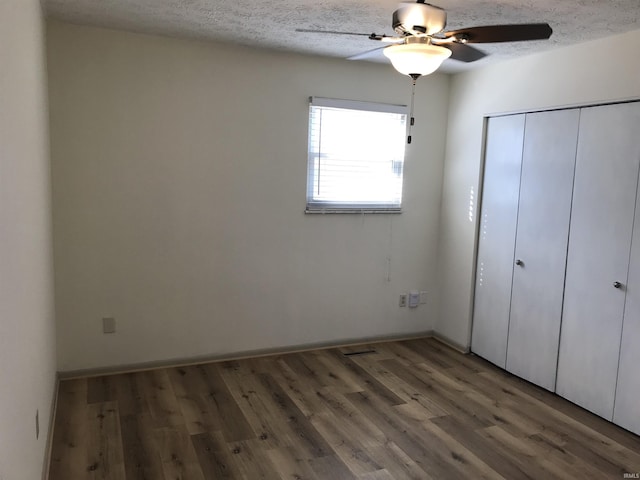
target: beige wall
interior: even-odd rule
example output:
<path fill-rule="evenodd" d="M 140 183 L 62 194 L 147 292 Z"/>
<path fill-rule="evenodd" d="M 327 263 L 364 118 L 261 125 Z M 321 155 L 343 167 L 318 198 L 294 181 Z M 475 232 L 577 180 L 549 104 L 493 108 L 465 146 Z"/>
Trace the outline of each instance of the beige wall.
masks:
<path fill-rule="evenodd" d="M 440 227 L 440 275 L 442 279 L 441 302 L 436 329 L 438 333 L 463 346 L 470 345 L 470 336 L 475 240 L 478 219 L 474 212 L 473 219 L 469 219 L 470 191 L 477 197 L 481 167 L 484 117 L 496 113 L 535 110 L 640 97 L 640 61 L 637 53 L 640 48 L 640 30 L 630 33 L 515 60 L 454 76 L 452 83 L 442 204 L 442 221 Z"/>
<path fill-rule="evenodd" d="M 42 17 L 39 0 L 5 0 L 0 3 L 0 479 L 5 480 L 34 480 L 41 477 L 56 372 L 51 239 L 51 210 L 48 141 L 45 55 Z M 40 435 L 36 441 L 35 416 L 39 409 Z"/>
<path fill-rule="evenodd" d="M 305 215 L 308 99 L 310 95 L 404 104 L 410 100 L 410 81 L 387 66 L 252 50 L 240 47 L 126 33 L 50 22 L 48 33 L 50 88 L 59 369 L 63 371 L 392 335 L 400 335 L 431 330 L 435 321 L 437 289 L 437 244 L 449 79 L 438 74 L 418 81 L 415 140 L 409 148 L 405 171 L 404 213 L 400 215 Z M 411 289 L 429 290 L 430 301 L 414 310 L 398 307 L 398 294 Z M 101 334 L 101 317 L 115 316 L 118 330 L 114 336 Z"/>

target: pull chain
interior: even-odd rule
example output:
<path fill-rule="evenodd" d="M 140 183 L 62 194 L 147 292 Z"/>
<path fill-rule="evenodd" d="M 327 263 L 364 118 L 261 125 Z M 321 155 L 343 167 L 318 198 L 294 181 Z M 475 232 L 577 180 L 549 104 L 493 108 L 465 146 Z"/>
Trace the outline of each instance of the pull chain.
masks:
<path fill-rule="evenodd" d="M 414 113 L 414 104 L 415 94 L 416 80 L 421 76 L 416 74 L 411 75 L 412 81 L 412 89 L 411 102 L 409 118 L 409 130 L 407 139 L 407 143 L 411 145 L 412 138 L 411 134 L 413 125 L 415 120 L 413 115 Z"/>

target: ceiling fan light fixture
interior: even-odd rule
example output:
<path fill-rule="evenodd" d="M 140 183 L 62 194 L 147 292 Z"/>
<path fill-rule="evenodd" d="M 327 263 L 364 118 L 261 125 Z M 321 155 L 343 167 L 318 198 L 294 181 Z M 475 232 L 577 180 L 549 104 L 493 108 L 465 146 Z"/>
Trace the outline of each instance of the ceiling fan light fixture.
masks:
<path fill-rule="evenodd" d="M 387 47 L 383 50 L 384 55 L 390 60 L 393 66 L 399 73 L 410 76 L 418 75 L 420 76 L 429 75 L 438 69 L 444 61 L 451 56 L 452 52 L 447 48 L 425 43 L 406 43 L 408 44 L 395 45 Z"/>

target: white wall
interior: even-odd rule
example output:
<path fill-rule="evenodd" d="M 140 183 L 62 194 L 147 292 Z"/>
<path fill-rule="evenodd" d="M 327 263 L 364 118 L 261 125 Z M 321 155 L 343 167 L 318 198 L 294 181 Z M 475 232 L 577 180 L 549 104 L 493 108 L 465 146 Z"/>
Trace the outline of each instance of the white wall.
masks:
<path fill-rule="evenodd" d="M 51 235 L 51 204 L 48 141 L 44 28 L 39 0 L 5 0 L 0 3 L 0 479 L 5 480 L 34 480 L 41 477 L 56 372 Z M 36 441 L 35 417 L 39 409 L 40 435 Z"/>
<path fill-rule="evenodd" d="M 518 111 L 527 111 L 598 102 L 606 102 L 640 97 L 640 30 L 630 33 L 535 55 L 487 67 L 480 70 L 457 75 L 453 77 L 450 103 L 440 231 L 440 275 L 442 279 L 441 300 L 436 331 L 461 346 L 470 345 L 470 335 L 477 215 L 469 218 L 470 191 L 474 192 L 477 200 L 482 157 L 483 118 L 491 114 Z"/>
<path fill-rule="evenodd" d="M 310 95 L 404 104 L 410 100 L 410 81 L 387 66 L 252 50 L 240 47 L 133 34 L 50 22 L 48 36 L 50 89 L 59 369 L 63 371 L 257 350 L 428 331 L 435 323 L 437 288 L 437 244 L 449 78 L 438 74 L 418 81 L 416 127 L 405 167 L 404 213 L 400 215 L 305 215 L 308 99 Z M 413 311 L 398 308 L 398 294 L 412 288 L 430 291 L 431 301 Z M 100 318 L 115 316 L 118 330 L 114 335 L 102 335 Z"/>

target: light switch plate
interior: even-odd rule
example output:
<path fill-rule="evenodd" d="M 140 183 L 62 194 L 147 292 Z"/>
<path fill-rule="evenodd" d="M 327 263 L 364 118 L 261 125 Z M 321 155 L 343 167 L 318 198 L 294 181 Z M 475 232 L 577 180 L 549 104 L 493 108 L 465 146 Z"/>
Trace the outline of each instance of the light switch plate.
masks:
<path fill-rule="evenodd" d="M 416 291 L 411 291 L 410 293 L 409 291 L 408 304 L 409 308 L 417 308 L 420 303 L 420 292 Z"/>

